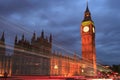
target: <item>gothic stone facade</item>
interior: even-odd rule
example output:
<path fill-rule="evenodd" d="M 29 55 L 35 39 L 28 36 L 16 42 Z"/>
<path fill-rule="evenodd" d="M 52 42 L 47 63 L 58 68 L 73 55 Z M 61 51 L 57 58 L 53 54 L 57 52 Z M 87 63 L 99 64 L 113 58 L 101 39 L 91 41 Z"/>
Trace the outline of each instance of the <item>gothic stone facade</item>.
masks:
<path fill-rule="evenodd" d="M 51 57 L 51 64 L 50 69 L 51 69 L 50 73 L 51 75 L 62 76 L 76 76 L 81 75 L 81 62 L 80 58 L 75 55 L 77 54 L 72 55 L 74 56 L 63 55 L 60 53 L 53 53 Z"/>
<path fill-rule="evenodd" d="M 72 56 L 72 57 L 56 53 L 52 53 L 52 37 L 50 34 L 49 38 L 45 38 L 44 36 L 44 32 L 42 32 L 40 37 L 37 37 L 35 33 L 34 32 L 31 41 L 32 42 L 26 41 L 24 35 L 22 35 L 22 37 L 19 41 L 16 35 L 14 45 L 14 51 L 13 49 L 14 54 L 11 56 L 5 56 L 6 51 L 5 47 L 6 48 L 4 44 L 4 39 L 3 41 L 1 37 L 1 45 L 0 50 L 2 51 L 0 57 L 0 74 L 2 75 L 6 72 L 10 75 L 14 76 L 25 75 L 36 75 L 53 76 L 66 76 L 81 75 L 81 67 L 80 63 L 81 60 L 76 55 Z M 4 58 L 3 56 L 4 53 Z"/>
<path fill-rule="evenodd" d="M 52 48 L 52 38 L 51 34 L 48 40 L 47 36 L 45 39 L 44 37 L 44 33 L 43 30 L 40 37 L 37 37 L 35 33 L 34 33 L 32 38 L 31 41 L 32 42 L 30 42 L 26 40 L 25 39 L 23 34 L 21 40 L 18 40 L 17 35 L 15 38 L 15 43 L 14 50 L 12 69 L 12 75 L 50 75 L 50 56 Z"/>

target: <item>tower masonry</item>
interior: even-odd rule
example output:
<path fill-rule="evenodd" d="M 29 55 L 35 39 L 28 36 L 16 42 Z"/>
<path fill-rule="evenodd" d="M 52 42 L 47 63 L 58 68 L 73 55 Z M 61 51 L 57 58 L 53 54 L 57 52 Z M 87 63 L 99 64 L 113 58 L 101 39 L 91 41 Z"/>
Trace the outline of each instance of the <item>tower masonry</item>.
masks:
<path fill-rule="evenodd" d="M 95 41 L 95 28 L 94 23 L 91 18 L 91 14 L 88 7 L 88 3 L 86 9 L 84 13 L 84 18 L 81 24 L 80 29 L 81 36 L 81 40 L 82 46 L 81 44 L 82 48 L 82 63 L 83 61 L 82 68 L 84 73 L 83 74 L 91 76 L 96 75 L 96 56 Z"/>

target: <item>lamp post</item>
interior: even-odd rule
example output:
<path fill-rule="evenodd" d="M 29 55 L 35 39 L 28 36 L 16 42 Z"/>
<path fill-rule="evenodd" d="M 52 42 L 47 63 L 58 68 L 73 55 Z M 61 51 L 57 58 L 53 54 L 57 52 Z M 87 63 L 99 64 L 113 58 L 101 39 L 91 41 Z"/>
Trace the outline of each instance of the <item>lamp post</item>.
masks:
<path fill-rule="evenodd" d="M 58 65 L 54 65 L 55 75 L 58 75 Z"/>
<path fill-rule="evenodd" d="M 82 75 L 85 75 L 86 69 L 86 65 L 84 64 L 82 64 L 82 70 L 81 68 Z"/>
<path fill-rule="evenodd" d="M 84 75 L 84 69 L 83 68 L 81 69 L 82 75 Z"/>

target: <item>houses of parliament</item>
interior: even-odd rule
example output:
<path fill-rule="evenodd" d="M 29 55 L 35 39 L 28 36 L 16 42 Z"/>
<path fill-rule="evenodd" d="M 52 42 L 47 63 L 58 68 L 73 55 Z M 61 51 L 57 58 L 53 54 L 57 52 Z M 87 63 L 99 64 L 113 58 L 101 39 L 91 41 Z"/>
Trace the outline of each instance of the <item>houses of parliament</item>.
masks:
<path fill-rule="evenodd" d="M 14 41 L 13 55 L 6 55 L 6 51 L 5 36 L 4 31 L 1 35 L 0 42 L 0 75 L 2 75 L 6 72 L 7 72 L 9 76 L 29 75 L 33 75 L 52 76 L 77 76 L 82 75 L 91 76 L 95 76 L 97 72 L 96 58 L 95 43 L 95 28 L 93 20 L 92 22 L 91 14 L 88 7 L 88 5 L 87 3 L 86 9 L 84 13 L 84 18 L 82 22 L 81 21 L 80 31 L 82 47 L 81 46 L 82 58 L 78 57 L 74 52 L 74 55 L 72 56 L 67 56 L 61 53 L 52 52 L 52 41 L 55 39 L 53 39 L 51 34 L 47 37 L 45 37 L 44 32 L 45 31 L 42 31 L 40 36 L 36 36 L 36 34 L 34 31 L 33 36 L 32 36 L 30 41 L 26 40 L 24 34 L 21 37 L 21 39 L 18 39 L 18 37 L 16 34 Z"/>

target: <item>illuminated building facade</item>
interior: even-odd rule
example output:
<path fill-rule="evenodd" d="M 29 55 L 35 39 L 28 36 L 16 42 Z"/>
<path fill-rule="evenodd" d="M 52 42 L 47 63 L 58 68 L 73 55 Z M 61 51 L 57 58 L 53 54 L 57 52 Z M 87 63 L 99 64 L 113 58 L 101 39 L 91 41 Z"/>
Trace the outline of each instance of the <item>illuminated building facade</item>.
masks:
<path fill-rule="evenodd" d="M 95 28 L 94 23 L 91 18 L 91 14 L 88 7 L 88 3 L 86 9 L 86 10 L 84 14 L 84 18 L 82 22 L 80 29 L 81 28 L 80 32 L 81 30 L 81 39 L 82 43 L 81 41 L 82 45 L 82 68 L 85 75 L 90 75 L 88 76 L 96 75 L 96 56 L 95 41 Z"/>
<path fill-rule="evenodd" d="M 13 49 L 14 54 L 10 56 L 5 56 L 6 51 L 6 47 L 4 41 L 5 40 L 1 38 L 1 42 L 0 50 L 2 55 L 0 55 L 0 72 L 2 76 L 5 72 L 7 72 L 9 76 L 29 75 L 36 75 L 53 76 L 67 76 L 80 75 L 81 73 L 81 69 L 80 60 L 81 62 L 80 58 L 77 57 L 75 53 L 74 56 L 70 57 L 71 56 L 61 55 L 63 54 L 52 53 L 52 35 L 49 36 L 49 38 L 45 38 L 44 36 L 44 32 L 42 30 L 40 38 L 39 36 L 38 38 L 34 32 L 30 42 L 25 39 L 24 35 L 22 35 L 22 37 L 19 41 L 17 36 L 15 37 L 14 46 L 14 51 Z"/>
<path fill-rule="evenodd" d="M 81 66 L 80 68 L 80 58 L 78 58 L 75 54 L 73 57 L 62 55 L 63 54 L 52 53 L 52 37 L 50 34 L 49 40 L 46 38 L 44 38 L 44 32 L 42 32 L 40 37 L 37 38 L 35 33 L 33 33 L 33 36 L 31 40 L 31 43 L 30 43 L 26 40 L 25 39 L 23 34 L 21 40 L 18 40 L 17 36 L 15 37 L 15 41 L 14 52 L 12 66 L 12 75 L 43 75 L 48 76 L 46 75 L 55 76 L 67 76 L 80 75 L 81 71 L 80 70 Z"/>
<path fill-rule="evenodd" d="M 81 75 L 81 65 L 80 62 L 81 64 L 80 60 L 81 62 L 80 58 L 77 57 L 75 53 L 74 56 L 70 57 L 71 56 L 66 56 L 61 54 L 55 53 L 53 53 L 51 57 L 51 69 L 50 73 L 51 75 L 62 76 L 76 76 Z"/>
<path fill-rule="evenodd" d="M 4 73 L 7 72 L 10 74 L 11 74 L 11 56 L 6 55 L 6 48 L 5 41 L 4 32 L 3 32 L 1 37 L 0 40 L 0 76 L 3 76 Z"/>
<path fill-rule="evenodd" d="M 14 50 L 12 69 L 12 75 L 47 75 L 45 76 L 50 75 L 50 57 L 52 45 L 52 38 L 51 34 L 48 40 L 48 38 L 44 38 L 44 33 L 43 30 L 40 37 L 37 37 L 35 33 L 33 33 L 33 36 L 31 40 L 31 44 L 29 41 L 25 40 L 24 36 L 23 34 L 21 40 L 18 40 L 17 35 L 15 38 L 15 43 Z"/>

